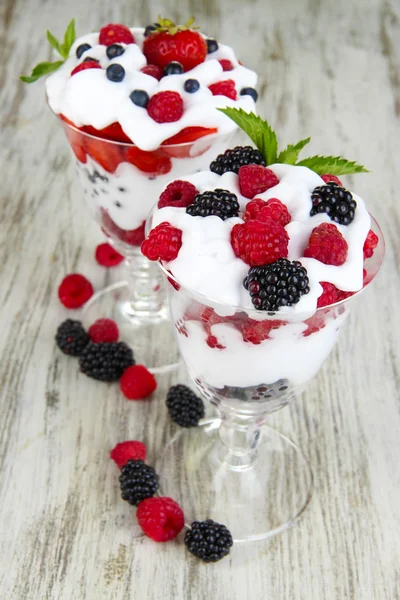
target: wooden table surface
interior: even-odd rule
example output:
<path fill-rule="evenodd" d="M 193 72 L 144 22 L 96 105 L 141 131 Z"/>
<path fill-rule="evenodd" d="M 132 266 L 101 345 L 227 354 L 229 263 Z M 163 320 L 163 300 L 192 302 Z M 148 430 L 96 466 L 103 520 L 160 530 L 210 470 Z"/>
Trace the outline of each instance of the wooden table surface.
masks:
<path fill-rule="evenodd" d="M 9 600 L 81 599 L 194 600 L 268 599 L 273 600 L 392 600 L 400 597 L 400 402 L 399 287 L 400 241 L 399 176 L 400 149 L 400 4 L 394 0 L 286 0 L 267 2 L 260 0 L 146 1 L 90 2 L 86 0 L 2 0 L 0 90 L 1 223 L 0 446 L 0 597 Z M 159 546 L 147 538 L 134 539 L 134 510 L 120 499 L 117 469 L 108 458 L 109 449 L 124 438 L 143 439 L 150 447 L 150 462 L 175 429 L 167 417 L 164 399 L 171 382 L 185 382 L 185 371 L 159 379 L 159 388 L 151 402 L 128 403 L 115 385 L 104 385 L 79 374 L 76 362 L 57 352 L 53 337 L 59 321 L 71 315 L 57 303 L 57 285 L 65 274 L 74 271 L 85 273 L 98 289 L 122 276 L 118 269 L 109 273 L 95 262 L 92 252 L 103 236 L 86 211 L 61 130 L 45 104 L 43 83 L 25 87 L 16 77 L 48 54 L 44 37 L 47 26 L 59 35 L 74 15 L 80 35 L 112 20 L 135 24 L 151 22 L 159 14 L 185 20 L 195 11 L 203 30 L 234 46 L 241 60 L 260 74 L 260 113 L 267 115 L 285 144 L 312 135 L 312 152 L 344 154 L 371 168 L 371 174 L 348 177 L 346 183 L 364 198 L 384 229 L 388 255 L 380 277 L 361 300 L 330 359 L 297 403 L 274 415 L 269 422 L 301 443 L 316 473 L 316 488 L 310 509 L 296 528 L 268 542 L 236 546 L 229 557 L 214 565 L 205 565 L 186 553 L 181 539 Z"/>

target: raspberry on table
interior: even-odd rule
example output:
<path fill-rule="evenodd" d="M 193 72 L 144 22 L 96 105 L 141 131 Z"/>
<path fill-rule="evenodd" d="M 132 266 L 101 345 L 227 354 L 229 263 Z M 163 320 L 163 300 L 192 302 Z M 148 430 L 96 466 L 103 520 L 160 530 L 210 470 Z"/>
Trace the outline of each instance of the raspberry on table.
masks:
<path fill-rule="evenodd" d="M 339 266 L 346 262 L 348 251 L 348 245 L 344 237 L 334 224 L 326 223 L 322 223 L 312 230 L 307 246 L 304 251 L 304 257 L 313 258 L 325 264 Z"/>
<path fill-rule="evenodd" d="M 378 244 L 379 240 L 378 236 L 371 230 L 369 230 L 367 237 L 364 243 L 363 250 L 363 252 L 364 260 L 372 257 L 373 254 L 375 249 Z"/>
<path fill-rule="evenodd" d="M 170 417 L 176 423 L 182 427 L 192 427 L 197 426 L 199 422 L 205 415 L 205 411 L 203 402 L 191 389 L 184 385 L 178 384 L 170 388 L 167 395 L 166 403 Z"/>
<path fill-rule="evenodd" d="M 326 213 L 333 221 L 343 225 L 348 225 L 353 221 L 357 204 L 352 195 L 353 194 L 333 181 L 325 185 L 316 187 L 311 194 L 312 206 L 310 213 L 311 216 L 322 213 Z"/>
<path fill-rule="evenodd" d="M 77 320 L 67 319 L 59 325 L 55 338 L 58 348 L 65 354 L 72 356 L 79 356 L 90 340 L 88 335 L 83 327 L 81 322 Z"/>
<path fill-rule="evenodd" d="M 285 229 L 278 223 L 270 219 L 264 222 L 256 220 L 251 220 L 244 223 L 234 225 L 231 232 L 231 244 L 236 256 L 241 259 L 247 264 L 251 266 L 259 266 L 275 262 L 277 259 L 287 257 L 289 237 Z"/>
<path fill-rule="evenodd" d="M 125 258 L 118 252 L 108 243 L 103 243 L 96 246 L 95 257 L 96 261 L 102 266 L 109 267 L 113 267 L 119 265 Z"/>
<path fill-rule="evenodd" d="M 252 164 L 250 165 L 246 165 L 241 167 L 238 172 L 239 178 L 239 185 L 242 195 L 247 198 L 252 199 L 257 195 L 262 193 L 275 186 L 280 182 L 272 170 L 262 166 L 263 165 L 256 165 Z"/>
<path fill-rule="evenodd" d="M 120 469 L 130 460 L 140 460 L 144 461 L 146 458 L 146 445 L 139 441 L 125 441 L 117 444 L 110 452 L 110 457 L 116 464 Z"/>
<path fill-rule="evenodd" d="M 162 69 L 156 65 L 150 64 L 144 66 L 141 70 L 141 72 L 153 77 L 158 80 L 162 80 L 161 79 L 164 75 L 163 69 Z"/>
<path fill-rule="evenodd" d="M 157 387 L 157 383 L 155 378 L 145 366 L 141 365 L 134 365 L 127 368 L 122 375 L 120 381 L 120 389 L 124 396 L 129 400 L 138 400 L 145 399 L 154 392 Z"/>
<path fill-rule="evenodd" d="M 80 356 L 79 363 L 81 372 L 94 379 L 107 382 L 115 381 L 119 379 L 127 368 L 134 364 L 132 349 L 123 342 L 115 342 L 97 343 L 89 342 Z"/>
<path fill-rule="evenodd" d="M 338 177 L 334 175 L 326 174 L 322 174 L 321 177 L 325 183 L 333 182 L 342 187 L 342 183 Z"/>
<path fill-rule="evenodd" d="M 217 189 L 204 192 L 196 195 L 193 202 L 186 209 L 186 213 L 192 216 L 199 216 L 203 217 L 212 216 L 217 216 L 224 220 L 233 217 L 238 217 L 240 206 L 236 195 L 228 190 L 217 188 Z"/>
<path fill-rule="evenodd" d="M 210 519 L 203 521 L 195 521 L 191 524 L 191 528 L 185 534 L 184 542 L 188 549 L 192 554 L 206 562 L 217 562 L 229 553 L 233 543 L 232 535 L 225 525 L 217 523 Z"/>
<path fill-rule="evenodd" d="M 175 180 L 169 184 L 161 194 L 158 203 L 158 208 L 161 208 L 169 206 L 174 207 L 187 207 L 192 203 L 198 191 L 194 185 L 187 181 L 179 180 Z"/>
<path fill-rule="evenodd" d="M 72 70 L 70 75 L 72 76 L 82 71 L 89 69 L 101 69 L 100 65 L 97 61 L 93 60 L 87 61 L 86 60 L 79 64 Z"/>
<path fill-rule="evenodd" d="M 237 146 L 232 149 L 228 149 L 222 154 L 218 155 L 216 159 L 210 164 L 210 170 L 218 175 L 222 175 L 227 172 L 233 172 L 237 174 L 241 166 L 242 167 L 251 164 L 255 164 L 265 166 L 265 160 L 260 151 L 250 146 Z"/>
<path fill-rule="evenodd" d="M 182 244 L 182 231 L 174 227 L 167 222 L 163 222 L 152 230 L 150 232 L 147 239 L 142 243 L 141 248 L 142 253 L 150 260 L 155 261 L 160 259 L 162 260 L 169 261 L 173 260 L 177 257 Z"/>
<path fill-rule="evenodd" d="M 88 301 L 94 292 L 93 287 L 87 278 L 80 274 L 74 273 L 66 276 L 62 281 L 58 289 L 58 296 L 60 301 L 66 308 L 75 309 L 80 307 Z"/>
<path fill-rule="evenodd" d="M 317 306 L 318 308 L 327 306 L 333 304 L 337 302 L 339 298 L 339 291 L 337 287 L 332 284 L 328 282 L 319 282 L 323 289 L 323 292 L 319 298 L 318 297 Z"/>
<path fill-rule="evenodd" d="M 159 479 L 153 467 L 145 464 L 143 460 L 129 460 L 122 466 L 119 478 L 122 499 L 127 501 L 132 505 L 137 505 L 142 501 L 154 495 L 159 486 Z"/>
<path fill-rule="evenodd" d="M 284 227 L 291 222 L 291 216 L 285 204 L 284 204 L 277 198 L 271 198 L 266 201 L 257 198 L 248 202 L 243 218 L 244 221 L 254 219 L 262 221 L 266 221 L 270 219 L 279 223 Z"/>
<path fill-rule="evenodd" d="M 110 319 L 102 318 L 95 321 L 90 327 L 88 331 L 88 334 L 92 342 L 96 343 L 109 342 L 117 342 L 119 337 L 119 330 L 116 322 Z"/>
<path fill-rule="evenodd" d="M 281 307 L 286 306 L 291 306 L 299 301 L 302 296 L 310 292 L 307 270 L 303 267 L 299 261 L 291 261 L 285 258 L 281 258 L 275 262 L 262 266 L 253 267 L 249 270 L 248 275 L 243 282 L 245 289 L 249 291 L 253 305 L 257 310 L 276 311 Z"/>
<path fill-rule="evenodd" d="M 109 46 L 112 44 L 119 43 L 131 44 L 135 43 L 135 39 L 132 33 L 129 28 L 121 24 L 109 24 L 103 27 L 102 27 L 99 33 L 99 44 Z"/>
<path fill-rule="evenodd" d="M 179 504 L 169 497 L 150 497 L 141 501 L 137 509 L 136 515 L 140 526 L 145 534 L 147 536 L 157 542 L 165 542 L 176 538 L 184 526 L 184 514 Z"/>
<path fill-rule="evenodd" d="M 228 79 L 229 80 L 222 81 L 212 84 L 207 88 L 211 91 L 213 95 L 222 95 L 227 97 L 233 100 L 237 100 L 237 93 L 234 80 Z"/>
<path fill-rule="evenodd" d="M 182 116 L 184 111 L 184 107 L 182 98 L 177 91 L 162 91 L 151 97 L 147 106 L 147 112 L 152 119 L 158 123 L 174 122 L 179 120 Z"/>

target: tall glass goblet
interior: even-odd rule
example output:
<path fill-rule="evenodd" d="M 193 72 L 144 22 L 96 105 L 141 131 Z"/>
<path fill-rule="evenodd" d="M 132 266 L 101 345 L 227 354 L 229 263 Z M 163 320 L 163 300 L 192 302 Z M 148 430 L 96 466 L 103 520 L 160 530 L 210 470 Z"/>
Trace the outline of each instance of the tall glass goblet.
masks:
<path fill-rule="evenodd" d="M 228 146 L 233 134 L 211 134 L 187 143 L 163 145 L 153 152 L 146 152 L 131 143 L 123 143 L 98 137 L 77 128 L 64 119 L 60 119 L 76 161 L 76 170 L 86 199 L 92 213 L 111 243 L 125 258 L 126 280 L 108 287 L 93 296 L 85 306 L 83 313 L 84 325 L 91 325 L 96 319 L 105 317 L 115 319 L 121 331 L 121 337 L 132 347 L 137 358 L 154 372 L 164 372 L 178 365 L 180 361 L 179 352 L 169 319 L 162 276 L 158 268 L 140 253 L 140 246 L 144 238 L 145 220 L 168 182 L 206 168 L 219 152 L 223 152 Z"/>
<path fill-rule="evenodd" d="M 266 424 L 269 415 L 289 404 L 317 373 L 335 345 L 340 330 L 344 324 L 359 292 L 342 301 L 307 314 L 281 312 L 273 314 L 222 304 L 184 287 L 160 264 L 161 269 L 168 282 L 168 294 L 171 313 L 181 353 L 191 378 L 202 395 L 216 407 L 220 418 L 202 421 L 199 427 L 178 431 L 159 457 L 157 468 L 160 478 L 160 494 L 172 497 L 183 506 L 187 522 L 210 518 L 229 526 L 235 541 L 252 541 L 270 537 L 291 527 L 304 512 L 310 502 L 313 486 L 313 474 L 302 451 L 295 443 Z M 365 262 L 366 275 L 364 281 L 364 290 L 378 273 L 384 256 L 384 240 L 378 224 L 372 219 L 372 228 L 380 240 L 373 256 Z"/>

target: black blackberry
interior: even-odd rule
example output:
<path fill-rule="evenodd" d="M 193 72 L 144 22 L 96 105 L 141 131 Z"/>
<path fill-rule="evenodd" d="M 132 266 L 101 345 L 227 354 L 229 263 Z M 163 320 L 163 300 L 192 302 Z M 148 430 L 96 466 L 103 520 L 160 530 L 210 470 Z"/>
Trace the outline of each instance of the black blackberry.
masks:
<path fill-rule="evenodd" d="M 195 521 L 191 524 L 191 528 L 185 534 L 184 542 L 190 552 L 199 558 L 206 562 L 217 562 L 229 553 L 233 543 L 232 535 L 225 525 L 219 524 L 209 519 L 205 521 Z"/>
<path fill-rule="evenodd" d="M 281 258 L 274 262 L 266 265 L 249 268 L 248 276 L 243 281 L 244 288 L 249 291 L 251 298 L 253 304 L 257 310 L 276 311 L 281 307 L 296 304 L 300 299 L 302 295 L 309 293 L 309 281 L 306 270 L 299 261 L 291 261 L 285 258 Z"/>
<path fill-rule="evenodd" d="M 210 164 L 210 170 L 219 175 L 221 175 L 227 172 L 233 172 L 237 174 L 241 166 L 252 164 L 262 165 L 265 166 L 266 164 L 265 160 L 260 151 L 250 146 L 236 146 L 235 148 L 226 150 L 223 154 L 218 155 L 216 159 Z"/>
<path fill-rule="evenodd" d="M 198 425 L 199 420 L 203 418 L 205 413 L 203 401 L 197 396 L 194 393 L 191 389 L 184 385 L 178 384 L 170 388 L 167 395 L 166 403 L 171 419 L 176 423 L 182 427 L 192 427 Z"/>
<path fill-rule="evenodd" d="M 68 319 L 59 325 L 55 338 L 57 345 L 62 352 L 71 356 L 79 356 L 90 341 L 89 337 L 82 325 L 80 321 L 76 320 Z"/>
<path fill-rule="evenodd" d="M 353 221 L 357 204 L 352 195 L 348 190 L 334 182 L 330 182 L 325 185 L 319 186 L 314 189 L 311 196 L 313 206 L 310 212 L 311 217 L 322 212 L 328 214 L 331 220 L 343 225 L 348 225 Z"/>
<path fill-rule="evenodd" d="M 224 220 L 231 217 L 237 217 L 239 214 L 239 210 L 240 206 L 236 195 L 227 190 L 219 189 L 219 188 L 212 191 L 206 191 L 195 196 L 193 203 L 186 207 L 186 211 L 189 215 L 205 217 L 210 216 L 217 216 Z"/>
<path fill-rule="evenodd" d="M 143 500 L 147 498 L 152 497 L 157 490 L 159 485 L 159 479 L 153 467 L 145 464 L 143 460 L 129 460 L 122 466 L 119 478 L 122 499 L 127 501 L 132 505 L 137 505 Z"/>
<path fill-rule="evenodd" d="M 109 382 L 118 380 L 126 369 L 135 363 L 131 348 L 123 342 L 109 342 L 97 343 L 89 342 L 80 356 L 79 360 L 80 370 L 88 376 L 101 381 Z"/>

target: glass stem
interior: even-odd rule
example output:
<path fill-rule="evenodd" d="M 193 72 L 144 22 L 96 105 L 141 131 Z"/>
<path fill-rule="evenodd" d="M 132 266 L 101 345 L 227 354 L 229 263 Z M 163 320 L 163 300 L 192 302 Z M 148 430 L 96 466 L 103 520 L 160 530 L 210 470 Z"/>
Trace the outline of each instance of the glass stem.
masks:
<path fill-rule="evenodd" d="M 257 449 L 262 433 L 261 429 L 266 420 L 266 416 L 248 417 L 242 417 L 237 415 L 227 414 L 221 414 L 221 424 L 219 428 L 219 438 L 217 444 L 217 455 L 219 460 L 232 468 L 236 470 L 244 470 L 250 468 L 257 459 Z"/>
<path fill-rule="evenodd" d="M 126 272 L 130 295 L 130 310 L 139 317 L 156 317 L 165 307 L 165 292 L 163 280 L 161 272 L 157 265 L 138 253 L 125 259 Z"/>

